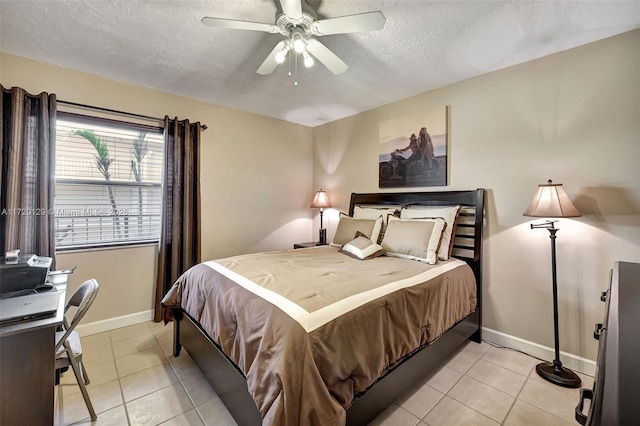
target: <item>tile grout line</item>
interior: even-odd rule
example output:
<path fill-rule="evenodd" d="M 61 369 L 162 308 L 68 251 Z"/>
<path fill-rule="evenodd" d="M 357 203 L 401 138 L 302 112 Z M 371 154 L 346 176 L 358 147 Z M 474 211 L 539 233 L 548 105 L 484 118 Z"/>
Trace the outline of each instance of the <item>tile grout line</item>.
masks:
<path fill-rule="evenodd" d="M 570 423 L 566 419 L 555 414 L 547 410 L 543 407 L 539 407 L 538 405 L 522 400 L 522 402 L 540 410 L 566 423 Z M 532 369 L 527 377 L 527 381 L 530 380 L 533 382 L 539 382 L 531 377 L 537 374 L 535 368 L 532 368 Z M 522 388 L 523 390 L 524 388 L 524 384 Z M 525 384 L 526 386 L 526 381 Z"/>
<path fill-rule="evenodd" d="M 529 379 L 533 366 L 531 368 L 527 375 L 523 375 L 520 373 L 509 368 L 495 363 L 489 360 L 484 359 L 485 362 L 492 364 L 519 375 L 523 376 L 525 379 L 523 383 L 510 405 L 505 416 L 500 423 L 502 426 L 509 416 L 523 389 Z M 486 343 L 491 346 L 498 349 L 503 349 L 512 350 L 506 347 L 503 348 L 492 345 L 490 343 Z M 514 352 L 518 352 L 535 359 L 535 358 L 525 353 L 518 351 Z M 495 389 L 498 389 L 488 384 L 487 385 Z M 485 354 L 487 353 L 489 349 L 485 350 Z"/>
<path fill-rule="evenodd" d="M 485 384 L 484 383 L 470 376 L 467 376 L 467 372 L 479 361 L 483 357 L 478 357 L 474 363 L 462 375 L 447 392 L 445 395 L 446 396 L 466 407 L 478 414 L 488 419 L 501 425 L 503 423 L 501 422 L 497 422 L 492 418 L 482 413 L 471 407 L 470 407 L 461 401 L 458 400 L 452 396 L 449 395 L 449 392 L 459 383 L 462 378 L 466 377 L 479 383 Z M 484 385 L 486 385 L 494 389 L 496 389 L 486 384 Z M 506 394 L 507 393 L 503 391 L 499 391 L 501 392 Z M 429 414 L 428 412 L 423 419 Z M 456 371 L 458 370 L 453 370 Z M 429 412 L 431 411 L 430 409 Z"/>
<path fill-rule="evenodd" d="M 528 377 L 529 373 L 526 374 L 528 375 L 525 375 L 519 372 L 505 366 L 503 366 L 492 361 L 487 359 L 483 359 L 483 361 L 490 363 L 497 366 L 505 369 L 511 372 L 521 375 L 525 377 Z"/>
<path fill-rule="evenodd" d="M 170 364 L 176 375 L 180 384 L 181 385 L 192 404 L 195 411 L 198 417 L 201 421 L 203 425 L 206 425 L 207 423 L 202 415 L 198 409 L 198 405 L 196 405 L 190 394 L 187 390 L 183 382 L 183 380 L 175 369 L 173 365 L 174 364 Z M 200 406 L 204 404 L 209 401 L 206 401 L 200 404 Z M 183 349 L 181 350 L 186 352 L 185 348 L 181 348 Z M 220 398 L 219 397 L 216 392 L 216 398 Z"/>
<path fill-rule="evenodd" d="M 163 423 L 184 414 L 193 408 L 201 422 L 206 425 L 204 419 L 197 408 L 194 401 L 185 386 L 182 379 L 170 361 L 169 356 L 164 353 L 158 336 L 154 333 L 152 328 L 147 324 L 148 331 L 159 348 L 163 358 L 161 365 L 168 363 L 171 369 L 175 374 L 177 381 L 154 391 L 138 397 L 129 402 L 133 401 L 146 396 L 154 392 L 173 386 L 178 382 L 193 406 L 187 410 L 177 414 L 169 419 L 164 420 Z M 112 359 L 103 362 L 113 362 L 117 378 L 113 380 L 118 380 L 118 386 L 128 426 L 132 425 L 123 386 L 121 379 L 157 366 L 157 365 L 152 366 L 125 376 L 121 376 L 116 360 L 118 359 L 115 353 L 114 344 L 125 339 L 114 341 L 109 330 L 107 343 L 112 356 Z M 60 403 L 56 413 L 57 422 L 53 424 L 57 426 L 68 426 L 82 422 L 89 421 L 89 417 L 83 418 L 77 422 L 71 423 L 64 422 L 63 410 L 63 406 L 62 402 L 64 394 L 56 385 L 56 390 L 59 396 L 57 399 Z M 119 358 L 137 353 L 142 351 L 137 351 L 130 354 L 123 355 Z M 144 337 L 143 335 L 132 337 Z M 104 410 L 103 413 L 110 410 Z"/>
<path fill-rule="evenodd" d="M 182 379 L 170 361 L 167 355 L 166 355 L 163 350 L 163 354 L 167 360 L 172 370 L 177 378 L 179 383 L 192 404 L 192 408 L 188 410 L 178 414 L 171 418 L 162 423 L 164 423 L 175 418 L 180 416 L 193 409 L 196 413 L 199 419 L 202 421 L 203 425 L 206 424 L 204 420 L 200 414 L 194 401 L 190 394 L 185 387 Z M 157 335 L 152 331 L 153 335 L 162 351 L 162 346 L 159 340 Z M 184 348 L 181 350 L 185 350 Z"/>
<path fill-rule="evenodd" d="M 508 418 L 520 396 L 528 380 L 530 379 L 531 371 L 530 371 L 528 375 L 524 376 L 525 380 L 519 390 L 515 396 L 513 401 L 510 406 L 503 420 L 500 424 L 503 425 Z M 531 370 L 534 370 L 533 366 Z"/>
<path fill-rule="evenodd" d="M 131 421 L 129 417 L 127 402 L 132 402 L 156 392 L 175 385 L 175 383 L 170 384 L 135 398 L 130 401 L 126 401 L 121 381 L 120 382 L 121 377 L 116 364 L 116 370 L 118 373 L 118 379 L 120 387 L 124 406 L 129 426 L 131 426 Z M 151 327 L 147 324 L 149 331 L 157 344 L 160 348 L 162 355 L 171 368 L 180 383 L 180 378 L 167 357 L 162 350 L 161 345 Z M 161 363 L 161 364 L 150 366 L 141 370 L 128 374 L 122 377 L 127 377 L 159 366 L 165 363 Z M 143 350 L 124 355 L 121 358 L 137 353 L 147 351 L 144 348 Z M 185 413 L 183 412 L 169 419 L 164 420 L 163 423 Z M 116 358 L 114 352 L 114 364 Z M 141 335 L 131 337 L 141 337 Z M 188 395 L 185 388 L 185 393 Z"/>
<path fill-rule="evenodd" d="M 162 346 L 156 335 L 149 326 L 150 335 L 159 348 L 165 362 L 155 365 L 153 365 L 143 369 L 121 377 L 118 371 L 118 379 L 140 373 L 147 370 L 166 364 L 168 364 L 176 377 L 177 381 L 149 392 L 143 395 L 140 395 L 130 401 L 126 401 L 124 394 L 124 390 L 120 381 L 120 385 L 125 407 L 127 407 L 127 403 L 132 402 L 145 397 L 154 393 L 168 388 L 174 386 L 179 382 L 193 406 L 188 411 L 195 407 L 192 400 L 182 382 L 176 370 L 166 354 L 162 350 Z M 185 411 L 167 419 L 163 420 L 162 423 L 166 422 L 187 412 Z M 121 358 L 140 352 L 144 352 L 146 349 L 141 350 L 124 355 Z M 125 408 L 127 415 L 127 419 L 130 425 L 131 421 L 129 418 L 129 413 L 127 408 Z M 133 337 L 141 337 L 141 335 Z M 115 352 L 114 354 L 114 360 L 115 358 Z"/>
<path fill-rule="evenodd" d="M 468 377 L 486 385 L 496 390 L 506 394 L 515 397 L 511 404 L 504 418 L 500 423 L 502 425 L 507 418 L 516 402 L 523 388 L 530 376 L 531 370 L 526 376 L 520 373 L 505 367 L 499 365 L 487 360 L 482 359 L 482 356 L 478 361 L 482 360 L 490 364 L 497 366 L 506 370 L 509 372 L 520 375 L 525 379 L 519 389 L 516 395 L 512 395 L 503 390 L 499 389 L 492 385 L 481 380 L 468 376 Z"/>
<path fill-rule="evenodd" d="M 446 392 L 443 393 L 443 395 L 433 407 L 420 419 L 420 421 L 424 421 L 424 420 L 429 414 L 444 398 L 448 396 L 448 394 L 455 386 L 466 374 L 467 373 L 461 373 L 461 374 L 460 378 L 457 379 Z M 456 370 L 450 367 L 447 367 L 446 363 L 440 364 L 440 367 L 438 368 L 438 372 L 440 372 L 444 366 L 445 367 L 446 367 L 458 373 L 460 373 Z M 428 380 L 425 384 L 433 389 L 437 391 L 439 391 L 438 389 L 432 388 L 434 387 L 428 385 Z M 447 363 L 452 360 L 453 356 L 447 360 Z M 456 398 L 449 397 L 457 402 L 460 402 L 454 399 Z M 463 405 L 466 407 L 466 405 L 461 403 Z M 474 364 L 472 366 L 476 364 L 474 362 Z M 438 373 L 436 371 L 436 373 L 434 375 Z"/>
<path fill-rule="evenodd" d="M 417 426 L 421 421 L 422 423 L 422 419 L 418 417 L 408 410 L 401 405 L 400 405 L 396 403 L 400 409 L 401 409 L 407 413 L 412 417 L 416 418 L 417 419 L 417 423 L 413 426 Z"/>
<path fill-rule="evenodd" d="M 109 331 L 109 338 L 111 351 L 112 351 L 114 366 L 116 370 L 117 378 L 121 397 L 126 419 L 129 426 L 131 426 L 131 422 L 130 419 L 127 405 L 123 390 L 122 385 L 120 374 L 116 360 L 115 352 L 113 348 L 113 342 L 111 334 L 111 331 Z"/>

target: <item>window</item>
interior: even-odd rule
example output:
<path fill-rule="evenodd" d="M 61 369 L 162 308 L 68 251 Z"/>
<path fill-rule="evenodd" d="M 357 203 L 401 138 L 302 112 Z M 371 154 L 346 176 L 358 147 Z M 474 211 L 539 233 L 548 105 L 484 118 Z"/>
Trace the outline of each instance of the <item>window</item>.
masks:
<path fill-rule="evenodd" d="M 161 184 L 163 157 L 162 128 L 59 112 L 57 121 L 56 139 L 55 190 L 54 212 L 56 245 L 57 249 L 118 245 L 153 242 L 159 239 L 162 202 Z"/>

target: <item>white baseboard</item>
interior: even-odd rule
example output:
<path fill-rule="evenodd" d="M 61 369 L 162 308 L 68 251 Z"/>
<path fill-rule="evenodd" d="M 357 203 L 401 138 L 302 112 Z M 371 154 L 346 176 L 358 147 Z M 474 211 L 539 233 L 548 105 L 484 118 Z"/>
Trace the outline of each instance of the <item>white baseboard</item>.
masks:
<path fill-rule="evenodd" d="M 535 357 L 549 361 L 553 360 L 555 356 L 555 350 L 551 348 L 485 327 L 482 327 L 482 334 L 483 340 L 503 346 L 519 350 Z M 596 365 L 595 361 L 572 354 L 560 351 L 560 357 L 563 365 L 570 369 L 593 377 L 595 374 L 595 369 Z"/>
<path fill-rule="evenodd" d="M 137 324 L 150 321 L 153 319 L 153 310 L 149 310 L 126 315 L 93 322 L 85 324 L 79 324 L 76 328 L 80 336 L 86 336 L 112 330 L 119 328 Z"/>

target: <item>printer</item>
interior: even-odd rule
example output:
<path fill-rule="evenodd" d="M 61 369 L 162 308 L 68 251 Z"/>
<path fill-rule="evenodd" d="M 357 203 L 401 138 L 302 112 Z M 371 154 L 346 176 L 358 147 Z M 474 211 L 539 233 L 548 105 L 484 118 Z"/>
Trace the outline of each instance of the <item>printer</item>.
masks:
<path fill-rule="evenodd" d="M 39 256 L 32 254 L 29 254 L 12 258 L 5 257 L 0 259 L 0 296 L 14 292 L 29 289 L 33 289 L 45 283 L 52 263 L 52 258 Z"/>

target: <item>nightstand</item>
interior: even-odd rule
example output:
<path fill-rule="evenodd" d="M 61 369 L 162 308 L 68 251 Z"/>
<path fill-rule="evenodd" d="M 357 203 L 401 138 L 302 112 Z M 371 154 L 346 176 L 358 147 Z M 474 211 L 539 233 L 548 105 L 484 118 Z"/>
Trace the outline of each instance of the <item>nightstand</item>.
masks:
<path fill-rule="evenodd" d="M 293 247 L 294 249 L 305 248 L 315 247 L 319 244 L 317 242 L 313 241 L 313 242 L 296 243 L 295 242 Z"/>

